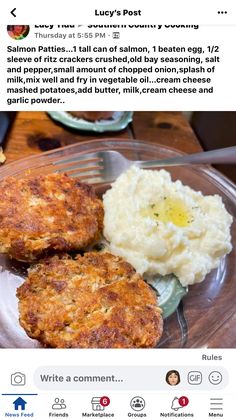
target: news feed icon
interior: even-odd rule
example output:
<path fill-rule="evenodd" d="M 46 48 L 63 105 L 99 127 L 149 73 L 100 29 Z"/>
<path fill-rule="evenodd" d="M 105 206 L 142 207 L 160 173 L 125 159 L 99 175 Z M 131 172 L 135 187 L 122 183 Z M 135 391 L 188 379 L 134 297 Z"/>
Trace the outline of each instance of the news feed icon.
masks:
<path fill-rule="evenodd" d="M 11 385 L 16 386 L 24 386 L 26 383 L 26 375 L 20 372 L 16 372 L 16 373 L 11 374 Z"/>
<path fill-rule="evenodd" d="M 19 411 L 17 410 L 22 410 L 24 411 L 26 407 L 27 402 L 23 399 L 20 397 L 19 397 L 13 402 L 14 408 L 14 410 Z M 27 416 L 22 414 L 21 414 L 21 416 Z M 16 415 L 12 414 L 14 415 L 12 416 L 16 416 Z M 20 415 L 17 415 L 17 417 L 18 416 Z"/>

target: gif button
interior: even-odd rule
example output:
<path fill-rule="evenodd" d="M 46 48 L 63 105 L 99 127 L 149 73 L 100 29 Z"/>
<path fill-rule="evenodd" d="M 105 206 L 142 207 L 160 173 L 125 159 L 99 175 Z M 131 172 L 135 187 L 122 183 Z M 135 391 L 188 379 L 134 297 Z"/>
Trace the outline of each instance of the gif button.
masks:
<path fill-rule="evenodd" d="M 190 371 L 188 374 L 188 383 L 191 385 L 200 385 L 202 382 L 202 373 L 199 371 Z"/>

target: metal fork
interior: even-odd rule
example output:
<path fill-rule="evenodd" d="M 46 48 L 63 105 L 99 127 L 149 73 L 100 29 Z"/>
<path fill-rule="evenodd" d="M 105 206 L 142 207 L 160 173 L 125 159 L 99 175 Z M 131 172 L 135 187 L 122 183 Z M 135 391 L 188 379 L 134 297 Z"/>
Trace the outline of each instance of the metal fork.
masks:
<path fill-rule="evenodd" d="M 110 150 L 106 150 L 94 153 L 81 155 L 81 154 L 76 155 L 72 158 L 67 159 L 63 159 L 53 163 L 57 172 L 65 172 L 69 175 L 75 177 L 79 177 L 80 179 L 90 183 L 97 183 L 102 182 L 106 183 L 114 181 L 118 176 L 134 164 L 140 168 L 146 169 L 151 168 L 196 164 L 216 164 L 220 163 L 227 164 L 236 164 L 236 146 L 214 150 L 186 155 L 168 159 L 145 161 L 130 161 L 117 151 Z"/>

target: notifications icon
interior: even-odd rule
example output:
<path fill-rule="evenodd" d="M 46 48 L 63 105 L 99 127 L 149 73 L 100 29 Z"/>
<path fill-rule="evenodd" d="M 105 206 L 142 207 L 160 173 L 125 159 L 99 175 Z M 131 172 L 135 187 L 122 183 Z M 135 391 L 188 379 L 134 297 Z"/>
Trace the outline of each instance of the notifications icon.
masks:
<path fill-rule="evenodd" d="M 181 396 L 180 398 L 176 397 L 172 400 L 172 402 L 171 409 L 177 411 L 182 408 L 186 407 L 189 403 L 189 399 L 185 396 Z"/>

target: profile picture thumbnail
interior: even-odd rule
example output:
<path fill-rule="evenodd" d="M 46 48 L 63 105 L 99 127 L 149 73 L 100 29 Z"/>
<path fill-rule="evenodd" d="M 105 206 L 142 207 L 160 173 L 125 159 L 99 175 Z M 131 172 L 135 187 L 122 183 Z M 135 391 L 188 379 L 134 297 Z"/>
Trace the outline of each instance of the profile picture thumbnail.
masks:
<path fill-rule="evenodd" d="M 167 372 L 166 377 L 166 381 L 169 385 L 174 386 L 178 385 L 180 382 L 180 375 L 178 371 L 176 370 L 171 370 Z"/>
<path fill-rule="evenodd" d="M 30 29 L 29 25 L 7 25 L 7 31 L 10 37 L 15 40 L 21 40 L 26 38 L 29 33 Z"/>

